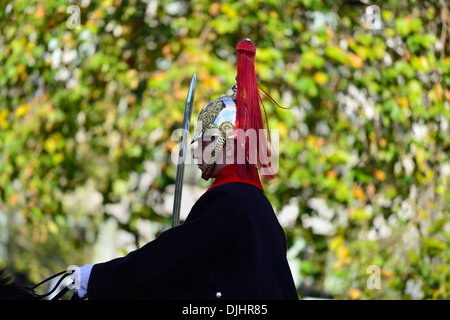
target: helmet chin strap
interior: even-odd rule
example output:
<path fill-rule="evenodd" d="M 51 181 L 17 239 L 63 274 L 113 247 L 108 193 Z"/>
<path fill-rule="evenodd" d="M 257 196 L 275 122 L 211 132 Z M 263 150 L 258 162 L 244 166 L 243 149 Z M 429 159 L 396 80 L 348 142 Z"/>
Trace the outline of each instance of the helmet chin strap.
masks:
<path fill-rule="evenodd" d="M 209 180 L 210 177 L 215 168 L 216 164 L 216 161 L 223 148 L 225 141 L 225 140 L 222 136 L 218 136 L 216 144 L 214 146 L 212 152 L 211 150 L 211 155 L 204 170 L 202 172 L 202 176 L 201 176 L 205 181 Z"/>
<path fill-rule="evenodd" d="M 208 164 L 204 170 L 202 172 L 202 176 L 201 176 L 205 181 L 209 180 L 210 177 L 212 172 L 213 172 L 216 165 L 215 161 L 213 164 Z"/>

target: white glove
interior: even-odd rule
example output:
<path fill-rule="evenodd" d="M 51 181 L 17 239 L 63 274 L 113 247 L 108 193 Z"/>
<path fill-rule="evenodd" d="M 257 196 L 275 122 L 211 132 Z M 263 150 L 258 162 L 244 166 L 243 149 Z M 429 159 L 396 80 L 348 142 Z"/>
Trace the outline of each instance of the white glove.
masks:
<path fill-rule="evenodd" d="M 88 284 L 91 271 L 94 265 L 92 264 L 87 264 L 81 267 L 71 266 L 69 268 L 74 271 L 71 275 L 71 279 L 73 280 L 74 288 L 74 289 L 76 293 L 79 297 L 80 299 L 84 299 L 87 295 Z"/>

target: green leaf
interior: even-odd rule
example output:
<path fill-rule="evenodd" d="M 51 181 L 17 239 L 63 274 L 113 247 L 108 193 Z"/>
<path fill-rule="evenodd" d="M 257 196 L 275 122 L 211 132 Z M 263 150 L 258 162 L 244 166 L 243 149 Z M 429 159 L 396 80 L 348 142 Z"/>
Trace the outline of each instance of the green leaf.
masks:
<path fill-rule="evenodd" d="M 318 92 L 318 89 L 316 84 L 314 80 L 310 77 L 301 77 L 298 82 L 297 84 L 297 88 L 308 96 L 313 97 L 317 96 Z"/>
<path fill-rule="evenodd" d="M 117 195 L 123 195 L 127 193 L 128 189 L 128 184 L 126 181 L 118 179 L 119 180 L 114 181 L 113 186 L 113 192 Z"/>
<path fill-rule="evenodd" d="M 312 69 L 312 68 L 316 68 L 318 69 L 325 65 L 325 59 L 317 54 L 315 51 L 307 51 L 302 54 L 302 57 L 300 62 L 300 66 L 303 68 Z"/>
<path fill-rule="evenodd" d="M 326 48 L 325 49 L 325 55 L 332 59 L 333 60 L 341 64 L 346 64 L 350 62 L 350 61 L 346 53 L 338 46 L 330 46 Z"/>

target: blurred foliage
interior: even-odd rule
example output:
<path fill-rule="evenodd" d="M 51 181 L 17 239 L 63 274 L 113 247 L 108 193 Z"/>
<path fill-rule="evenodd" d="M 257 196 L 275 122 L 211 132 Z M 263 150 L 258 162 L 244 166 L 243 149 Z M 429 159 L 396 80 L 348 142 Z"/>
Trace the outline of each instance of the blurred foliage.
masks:
<path fill-rule="evenodd" d="M 171 133 L 181 126 L 187 89 L 193 72 L 198 78 L 193 119 L 205 103 L 225 92 L 235 82 L 235 45 L 246 36 L 257 45 L 256 68 L 261 85 L 288 110 L 265 103 L 271 128 L 280 130 L 280 168 L 277 178 L 264 187 L 276 211 L 283 213 L 288 206 L 294 208 L 292 222 L 285 225 L 294 275 L 299 282 L 299 297 L 319 293 L 338 299 L 450 299 L 450 160 L 450 62 L 450 19 L 447 1 L 378 1 L 382 26 L 376 29 L 365 15 L 366 4 L 355 1 L 279 1 L 241 0 L 236 2 L 131 0 L 81 1 L 0 0 L 0 227 L 0 267 L 7 267 L 35 282 L 72 264 L 92 263 L 93 245 L 98 239 L 98 225 L 113 217 L 121 230 L 131 234 L 137 247 L 145 240 L 137 226 L 147 219 L 168 228 L 170 219 L 153 206 L 166 194 L 168 186 L 174 183 L 175 171 L 169 156 L 176 142 L 171 140 Z M 381 289 L 368 289 L 367 282 L 371 264 L 381 268 Z M 68 5 L 77 5 L 81 14 L 79 28 L 68 28 Z M 108 206 L 124 202 L 128 215 L 121 219 L 114 216 Z M 154 174 L 143 183 L 150 162 Z"/>

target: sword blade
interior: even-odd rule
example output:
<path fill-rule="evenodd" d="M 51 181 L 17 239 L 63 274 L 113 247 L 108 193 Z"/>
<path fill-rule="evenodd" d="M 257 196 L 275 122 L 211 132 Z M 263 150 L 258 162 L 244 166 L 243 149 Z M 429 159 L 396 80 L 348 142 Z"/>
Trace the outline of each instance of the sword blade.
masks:
<path fill-rule="evenodd" d="M 180 222 L 180 217 L 181 201 L 183 184 L 184 174 L 185 155 L 187 146 L 187 141 L 189 137 L 190 122 L 193 106 L 196 84 L 196 74 L 194 74 L 191 80 L 186 102 L 185 113 L 184 111 L 183 127 L 180 146 L 177 168 L 175 187 L 174 200 L 172 220 L 172 227 L 178 226 Z"/>

